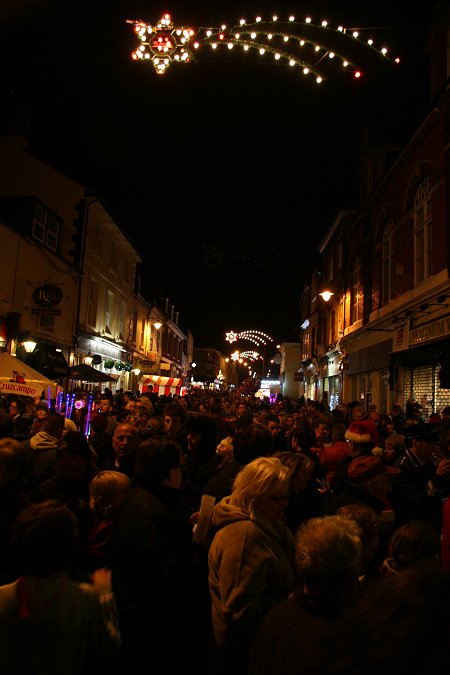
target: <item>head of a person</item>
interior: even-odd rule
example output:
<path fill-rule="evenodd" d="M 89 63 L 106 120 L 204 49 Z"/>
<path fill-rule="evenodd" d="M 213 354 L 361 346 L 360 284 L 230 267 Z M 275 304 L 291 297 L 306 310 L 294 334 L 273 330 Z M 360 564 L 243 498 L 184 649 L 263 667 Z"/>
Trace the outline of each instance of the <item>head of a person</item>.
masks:
<path fill-rule="evenodd" d="M 147 420 L 146 426 L 144 430 L 141 434 L 144 434 L 146 438 L 152 435 L 156 435 L 165 433 L 164 423 L 163 418 L 159 415 L 154 415 Z"/>
<path fill-rule="evenodd" d="M 379 446 L 379 441 L 378 432 L 375 424 L 370 420 L 361 420 L 350 423 L 346 432 L 345 433 L 345 439 L 351 443 L 351 453 L 355 455 L 360 454 L 366 455 L 370 454 L 375 447 Z"/>
<path fill-rule="evenodd" d="M 78 533 L 78 522 L 76 517 L 69 507 L 57 500 L 47 500 L 34 504 L 25 509 L 16 517 L 12 542 L 13 555 L 20 575 L 43 577 L 53 574 L 67 571 L 72 561 L 75 552 Z"/>
<path fill-rule="evenodd" d="M 131 479 L 126 475 L 118 471 L 101 471 L 94 476 L 89 485 L 89 505 L 92 512 L 103 517 L 109 516 L 114 518 L 118 513 L 123 503 L 131 488 Z"/>
<path fill-rule="evenodd" d="M 313 419 L 312 424 L 316 438 L 316 441 L 320 442 L 327 438 L 329 433 L 329 426 L 326 420 L 322 416 L 318 416 Z"/>
<path fill-rule="evenodd" d="M 344 422 L 337 422 L 332 425 L 331 430 L 331 439 L 333 443 L 339 442 L 343 442 L 346 440 L 345 435 L 347 428 Z"/>
<path fill-rule="evenodd" d="M 316 436 L 311 424 L 305 419 L 301 424 L 290 432 L 288 440 L 288 447 L 295 452 L 309 452 L 316 442 Z"/>
<path fill-rule="evenodd" d="M 344 604 L 348 600 L 361 572 L 362 549 L 359 526 L 353 521 L 341 515 L 311 518 L 300 526 L 296 534 L 296 562 L 302 584 L 309 595 L 318 598 L 322 597 L 337 598 Z"/>
<path fill-rule="evenodd" d="M 288 467 L 276 457 L 258 457 L 244 466 L 234 480 L 231 497 L 231 503 L 245 510 L 251 514 L 259 513 L 270 521 L 276 521 L 282 518 L 289 492 L 290 475 Z"/>
<path fill-rule="evenodd" d="M 360 529 L 360 536 L 362 547 L 362 562 L 367 563 L 372 561 L 379 543 L 380 533 L 380 522 L 377 513 L 374 508 L 367 504 L 359 503 L 352 503 L 347 505 L 341 506 L 335 514 L 343 516 L 355 522 Z"/>
<path fill-rule="evenodd" d="M 12 437 L 14 434 L 14 428 L 13 417 L 9 414 L 5 412 L 0 412 L 0 438 Z"/>
<path fill-rule="evenodd" d="M 350 407 L 350 417 L 351 421 L 357 422 L 363 419 L 364 414 L 364 410 L 361 404 L 357 402 L 353 402 L 355 403 L 350 404 L 349 409 Z"/>
<path fill-rule="evenodd" d="M 415 454 L 423 461 L 426 461 L 430 459 L 435 451 L 439 438 L 433 426 L 429 426 L 425 423 L 417 423 L 405 428 L 405 434 L 407 446 L 412 449 Z"/>
<path fill-rule="evenodd" d="M 439 569 L 440 565 L 441 545 L 441 540 L 440 536 L 434 528 L 424 520 L 412 520 L 398 528 L 389 540 L 387 548 L 388 556 L 388 570 L 399 573 L 403 571 L 425 567 Z"/>
<path fill-rule="evenodd" d="M 20 399 L 14 399 L 10 400 L 8 408 L 10 416 L 13 417 L 21 413 L 22 406 L 20 401 L 18 400 Z"/>
<path fill-rule="evenodd" d="M 164 408 L 163 414 L 164 428 L 166 433 L 173 437 L 178 436 L 184 429 L 187 417 L 187 413 L 186 408 L 177 402 L 170 402 Z"/>
<path fill-rule="evenodd" d="M 57 413 L 50 413 L 45 417 L 42 428 L 42 432 L 44 432 L 58 440 L 62 438 L 65 430 L 65 417 Z"/>
<path fill-rule="evenodd" d="M 109 396 L 102 395 L 100 398 L 99 405 L 99 410 L 101 414 L 111 414 L 113 409 L 113 399 Z"/>
<path fill-rule="evenodd" d="M 136 484 L 145 488 L 150 489 L 154 486 L 159 484 L 176 489 L 180 488 L 182 483 L 181 452 L 179 445 L 173 438 L 166 434 L 153 436 L 140 443 L 136 456 L 135 475 Z"/>
<path fill-rule="evenodd" d="M 41 401 L 36 405 L 34 415 L 38 420 L 42 420 L 46 418 L 49 414 L 49 409 L 47 404 L 45 401 Z"/>
<path fill-rule="evenodd" d="M 23 445 L 18 441 L 10 437 L 0 439 L 0 490 L 4 491 L 9 487 L 15 485 L 20 486 L 26 478 L 28 460 L 26 451 Z"/>
<path fill-rule="evenodd" d="M 374 497 L 380 501 L 385 501 L 392 489 L 391 477 L 397 475 L 401 472 L 400 468 L 388 465 L 382 462 L 379 457 L 372 455 L 361 455 L 354 458 L 349 465 L 347 469 L 347 475 L 350 482 L 359 488 L 367 491 Z"/>
<path fill-rule="evenodd" d="M 132 423 L 123 423 L 117 425 L 114 430 L 111 440 L 115 455 L 118 460 L 130 455 L 136 454 L 139 444 L 140 439 L 138 430 Z"/>
<path fill-rule="evenodd" d="M 392 463 L 405 452 L 406 448 L 405 436 L 398 434 L 390 434 L 386 439 L 384 445 L 382 456 L 383 460 L 387 463 Z"/>
<path fill-rule="evenodd" d="M 281 462 L 287 466 L 289 470 L 290 480 L 290 490 L 295 493 L 299 493 L 306 488 L 311 478 L 314 468 L 314 464 L 312 460 L 304 454 L 288 451 L 281 451 L 273 454 L 273 456 L 278 458 Z"/>
<path fill-rule="evenodd" d="M 68 431 L 60 442 L 57 453 L 57 466 L 59 475 L 65 480 L 70 481 L 81 481 L 85 479 L 92 456 L 91 449 L 87 440 L 82 432 L 74 431 Z"/>
<path fill-rule="evenodd" d="M 248 410 L 248 406 L 247 402 L 243 400 L 239 400 L 236 405 L 235 410 L 237 416 L 239 416 L 244 414 L 249 411 Z"/>
<path fill-rule="evenodd" d="M 273 437 L 271 433 L 265 425 L 260 423 L 252 423 L 242 428 L 239 428 L 234 435 L 232 440 L 233 448 L 233 455 L 235 460 L 241 464 L 246 464 L 258 457 L 270 455 L 272 451 Z"/>
<path fill-rule="evenodd" d="M 272 413 L 268 413 L 264 418 L 264 423 L 269 430 L 272 436 L 276 436 L 281 429 L 281 425 L 280 420 L 278 415 Z"/>
<path fill-rule="evenodd" d="M 188 416 L 185 427 L 187 435 L 187 446 L 190 453 L 194 453 L 202 454 L 206 456 L 214 454 L 217 446 L 217 426 L 213 419 L 206 415 L 193 414 Z"/>
<path fill-rule="evenodd" d="M 139 401 L 134 404 L 133 414 L 132 412 L 133 423 L 137 426 L 145 426 L 148 420 L 152 415 L 154 411 L 153 404 L 148 405 Z"/>

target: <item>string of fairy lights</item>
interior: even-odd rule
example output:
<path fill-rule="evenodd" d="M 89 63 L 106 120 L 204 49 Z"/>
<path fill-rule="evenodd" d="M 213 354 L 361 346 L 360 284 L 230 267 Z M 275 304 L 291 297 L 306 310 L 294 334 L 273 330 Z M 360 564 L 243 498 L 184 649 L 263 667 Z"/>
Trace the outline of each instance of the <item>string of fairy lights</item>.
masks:
<path fill-rule="evenodd" d="M 264 349 L 269 343 L 273 343 L 273 338 L 269 335 L 261 331 L 251 329 L 239 332 L 236 332 L 232 330 L 226 333 L 225 340 L 231 344 L 241 340 L 252 342 L 259 347 Z M 261 360 L 264 364 L 264 356 L 255 350 L 248 350 L 240 351 L 237 349 L 229 355 L 231 356 L 225 359 L 226 362 L 233 361 L 231 362 L 242 364 L 248 368 L 248 362 L 256 363 Z"/>
<path fill-rule="evenodd" d="M 260 56 L 270 55 L 275 61 L 299 69 L 304 76 L 313 75 L 317 84 L 324 82 L 327 63 L 339 62 L 343 69 L 350 71 L 356 79 L 362 76 L 362 71 L 354 62 L 350 54 L 352 50 L 351 43 L 358 43 L 395 63 L 399 63 L 399 58 L 390 59 L 386 46 L 377 47 L 372 37 L 363 38 L 361 32 L 365 34 L 365 29 L 350 29 L 341 24 L 333 28 L 326 19 L 316 23 L 309 15 L 299 22 L 293 14 L 286 19 L 281 19 L 276 15 L 267 20 L 258 15 L 252 22 L 242 18 L 237 25 L 231 26 L 209 27 L 175 26 L 169 13 L 165 15 L 154 25 L 141 20 L 126 20 L 131 24 L 140 44 L 131 54 L 133 60 L 148 62 L 152 64 L 157 74 L 163 75 L 172 63 L 189 63 L 196 60 L 194 56 L 202 47 L 209 46 L 213 51 L 224 47 L 230 51 L 239 46 L 245 52 L 259 52 Z"/>

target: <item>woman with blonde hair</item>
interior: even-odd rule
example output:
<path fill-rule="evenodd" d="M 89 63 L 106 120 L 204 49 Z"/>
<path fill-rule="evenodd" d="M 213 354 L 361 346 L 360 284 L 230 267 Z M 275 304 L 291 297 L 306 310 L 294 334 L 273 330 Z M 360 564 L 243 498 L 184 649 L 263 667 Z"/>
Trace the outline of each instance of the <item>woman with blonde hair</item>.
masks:
<path fill-rule="evenodd" d="M 212 602 L 212 621 L 214 638 L 217 649 L 217 672 L 247 673 L 249 644 L 255 627 L 268 610 L 286 597 L 296 588 L 298 581 L 295 559 L 295 540 L 283 517 L 290 486 L 290 469 L 276 457 L 259 457 L 244 466 L 234 480 L 232 493 L 215 505 L 212 515 L 213 538 L 208 555 L 209 585 Z"/>

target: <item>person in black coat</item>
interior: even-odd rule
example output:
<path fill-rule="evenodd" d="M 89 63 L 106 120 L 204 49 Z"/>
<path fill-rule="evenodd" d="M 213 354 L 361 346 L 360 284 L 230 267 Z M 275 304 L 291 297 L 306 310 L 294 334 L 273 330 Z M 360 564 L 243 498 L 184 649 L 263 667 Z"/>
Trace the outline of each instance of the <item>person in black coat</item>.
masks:
<path fill-rule="evenodd" d="M 195 602 L 194 563 L 191 526 L 183 506 L 181 487 L 182 480 L 181 453 L 178 444 L 166 434 L 151 437 L 140 444 L 137 454 L 133 486 L 122 507 L 113 529 L 112 538 L 112 564 L 113 588 L 116 593 L 122 642 L 120 672 L 132 675 L 156 669 L 159 675 L 177 672 L 192 672 L 193 646 L 199 638 L 191 634 Z"/>

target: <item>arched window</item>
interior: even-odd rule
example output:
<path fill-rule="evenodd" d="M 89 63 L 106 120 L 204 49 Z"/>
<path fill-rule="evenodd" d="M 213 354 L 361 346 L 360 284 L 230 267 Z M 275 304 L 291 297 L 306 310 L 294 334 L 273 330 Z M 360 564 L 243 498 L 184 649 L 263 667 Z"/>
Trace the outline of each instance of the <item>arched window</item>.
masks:
<path fill-rule="evenodd" d="M 363 300 L 362 273 L 361 262 L 359 258 L 357 257 L 354 262 L 352 277 L 352 286 L 351 309 L 351 324 L 362 318 Z"/>
<path fill-rule="evenodd" d="M 414 201 L 414 252 L 415 284 L 419 283 L 432 275 L 432 224 L 431 201 L 431 182 L 429 177 L 426 177 L 419 186 L 416 193 Z"/>
<path fill-rule="evenodd" d="M 386 224 L 383 232 L 382 249 L 382 291 L 381 304 L 383 306 L 389 303 L 392 297 L 392 289 L 393 267 L 394 263 L 393 256 L 393 221 L 391 218 Z"/>

